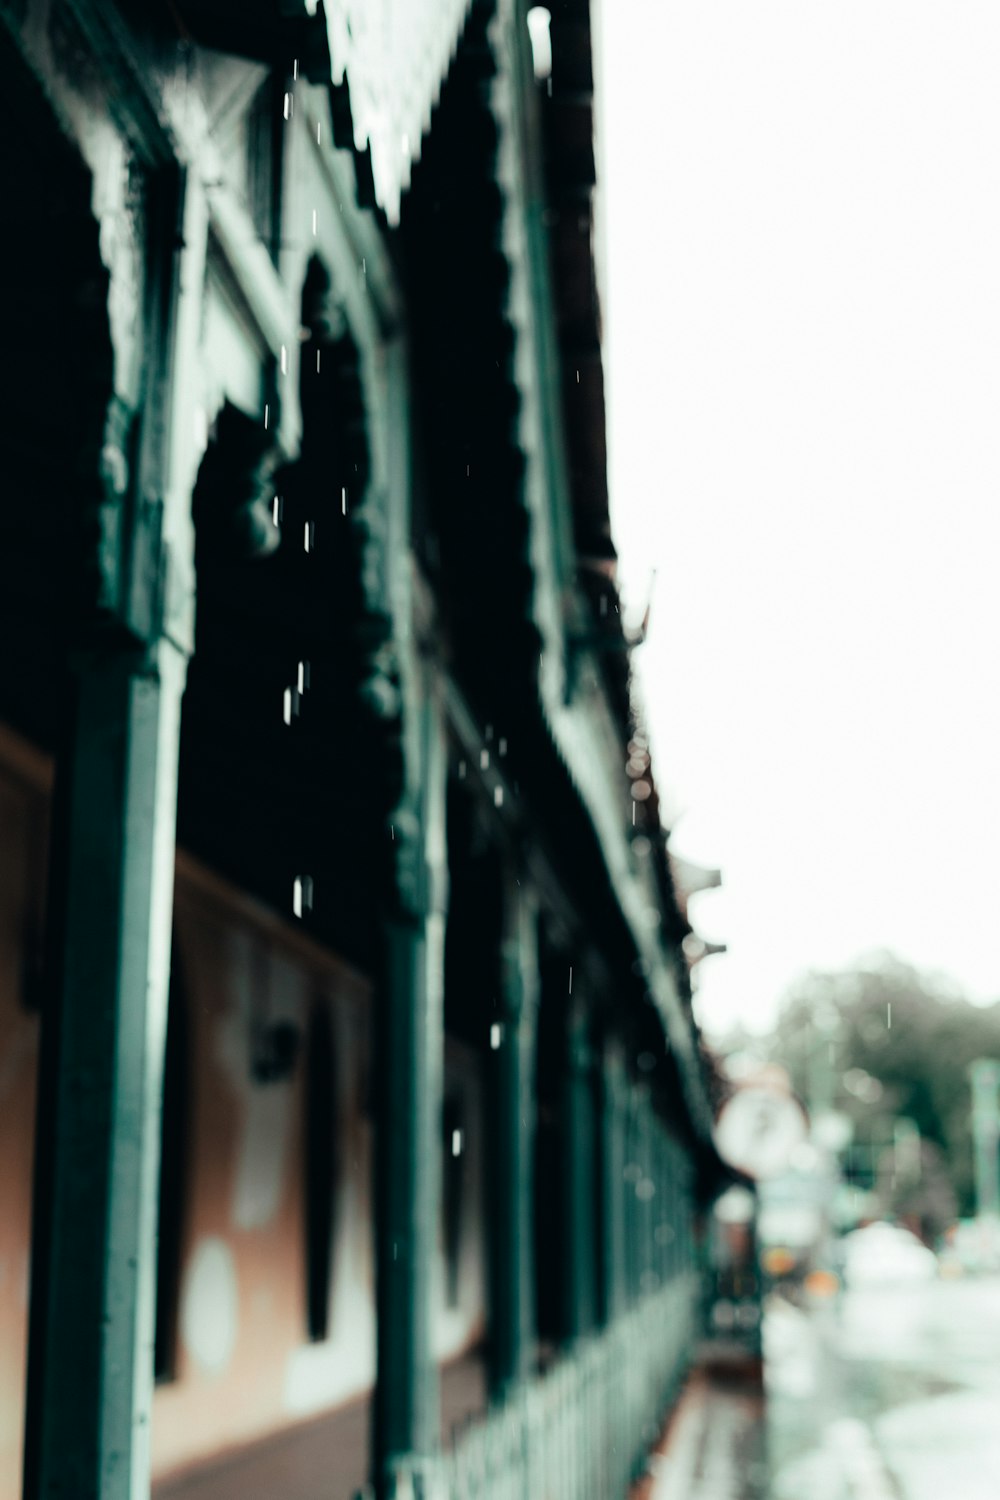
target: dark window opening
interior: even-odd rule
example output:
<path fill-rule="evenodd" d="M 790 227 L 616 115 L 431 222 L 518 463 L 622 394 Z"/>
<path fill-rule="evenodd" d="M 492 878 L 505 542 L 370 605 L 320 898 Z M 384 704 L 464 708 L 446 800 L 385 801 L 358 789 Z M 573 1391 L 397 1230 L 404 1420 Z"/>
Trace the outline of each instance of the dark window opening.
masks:
<path fill-rule="evenodd" d="M 567 1336 L 565 1297 L 566 1265 L 566 1195 L 564 1190 L 565 1122 L 563 1091 L 565 1032 L 569 961 L 562 947 L 554 939 L 549 923 L 543 919 L 539 927 L 539 974 L 541 990 L 537 1026 L 534 1093 L 538 1105 L 534 1149 L 534 1185 L 535 1308 L 540 1362 L 544 1367 Z"/>
<path fill-rule="evenodd" d="M 459 1305 L 466 1144 L 464 1126 L 464 1113 L 460 1100 L 453 1097 L 445 1101 L 443 1116 L 444 1147 L 443 1198 L 445 1265 L 445 1294 L 447 1307 L 454 1308 Z"/>
<path fill-rule="evenodd" d="M 189 1127 L 191 1100 L 191 1074 L 189 1014 L 176 940 L 172 946 L 162 1097 L 156 1279 L 156 1312 L 154 1350 L 154 1371 L 157 1382 L 173 1380 L 176 1374 L 177 1333 L 187 1178 Z"/>
<path fill-rule="evenodd" d="M 305 1225 L 307 1324 L 309 1338 L 317 1343 L 328 1337 L 332 1272 L 336 1162 L 334 1146 L 335 1117 L 334 1098 L 333 1037 L 327 1005 L 317 1001 L 310 1016 L 306 1053 L 305 1100 Z"/>
<path fill-rule="evenodd" d="M 534 1207 L 535 1319 L 539 1342 L 539 1360 L 544 1367 L 548 1362 L 562 1339 L 561 1292 L 563 1268 L 560 1255 L 561 1233 L 561 1206 L 558 1188 L 560 1163 L 558 1125 L 551 1106 L 540 1102 L 535 1136 Z"/>
<path fill-rule="evenodd" d="M 277 263 L 280 246 L 280 231 L 282 160 L 285 101 L 288 97 L 283 80 L 276 74 L 265 81 L 252 102 L 247 121 L 247 200 L 253 222 L 273 261 Z"/>

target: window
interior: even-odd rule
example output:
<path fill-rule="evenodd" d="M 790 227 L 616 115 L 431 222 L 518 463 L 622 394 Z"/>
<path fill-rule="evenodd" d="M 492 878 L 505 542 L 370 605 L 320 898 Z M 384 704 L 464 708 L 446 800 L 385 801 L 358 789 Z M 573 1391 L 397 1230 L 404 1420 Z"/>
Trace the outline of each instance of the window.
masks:
<path fill-rule="evenodd" d="M 464 1113 L 461 1100 L 454 1096 L 446 1099 L 443 1112 L 444 1162 L 442 1190 L 443 1202 L 445 1269 L 445 1299 L 448 1308 L 456 1308 L 459 1303 L 466 1143 L 464 1125 Z"/>
<path fill-rule="evenodd" d="M 156 1313 L 153 1369 L 158 1383 L 174 1379 L 176 1372 L 178 1309 L 183 1237 L 183 1225 L 187 1192 L 189 1126 L 191 1102 L 191 1067 L 188 1005 L 179 962 L 176 934 L 172 945 L 162 1099 L 156 1281 Z"/>
<path fill-rule="evenodd" d="M 328 1338 L 332 1267 L 336 1165 L 334 1145 L 335 1116 L 334 1097 L 333 1037 L 327 1004 L 318 999 L 311 1012 L 306 1045 L 304 1183 L 307 1316 L 308 1335 L 313 1342 Z"/>
<path fill-rule="evenodd" d="M 280 238 L 282 134 L 284 128 L 283 101 L 286 96 L 281 79 L 276 75 L 265 81 L 251 104 L 247 120 L 247 202 L 253 222 L 272 259 L 277 262 Z"/>

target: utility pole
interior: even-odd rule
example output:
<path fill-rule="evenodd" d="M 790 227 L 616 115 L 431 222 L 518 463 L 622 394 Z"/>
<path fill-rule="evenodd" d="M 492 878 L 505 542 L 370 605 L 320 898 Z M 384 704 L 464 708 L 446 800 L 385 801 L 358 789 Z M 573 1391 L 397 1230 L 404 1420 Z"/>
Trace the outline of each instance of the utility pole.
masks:
<path fill-rule="evenodd" d="M 994 1060 L 980 1059 L 973 1062 L 969 1068 L 972 1090 L 972 1125 L 975 1159 L 977 1214 L 979 1218 L 1000 1218 L 1000 1160 L 998 1156 L 998 1141 L 1000 1137 L 1000 1063 Z"/>
<path fill-rule="evenodd" d="M 897 1117 L 894 1123 L 893 1140 L 893 1168 L 896 1182 L 908 1188 L 913 1186 L 921 1180 L 921 1140 L 919 1128 L 913 1120 L 906 1117 Z"/>
<path fill-rule="evenodd" d="M 839 1028 L 839 1016 L 834 1006 L 828 1001 L 821 1001 L 814 1009 L 812 1017 L 813 1032 L 809 1051 L 809 1105 L 813 1122 L 825 1115 L 833 1108 L 835 1097 L 834 1058 L 836 1047 L 835 1039 Z"/>

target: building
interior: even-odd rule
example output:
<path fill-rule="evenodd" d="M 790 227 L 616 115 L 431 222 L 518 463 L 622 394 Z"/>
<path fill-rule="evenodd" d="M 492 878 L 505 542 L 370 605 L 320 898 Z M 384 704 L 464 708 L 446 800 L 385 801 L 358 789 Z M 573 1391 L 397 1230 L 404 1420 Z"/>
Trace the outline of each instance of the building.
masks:
<path fill-rule="evenodd" d="M 672 883 L 620 612 L 608 520 L 599 311 L 594 266 L 592 48 L 587 0 L 555 7 L 548 59 L 518 0 L 328 0 L 35 0 L 3 7 L 0 44 L 5 234 L 3 421 L 9 475 L 0 508 L 4 643 L 0 666 L 0 1120 L 6 1169 L 0 1181 L 0 1495 L 112 1500 L 242 1494 L 423 1496 L 620 1495 L 680 1377 L 699 1300 L 692 1223 L 722 1180 L 682 941 L 690 933 Z"/>

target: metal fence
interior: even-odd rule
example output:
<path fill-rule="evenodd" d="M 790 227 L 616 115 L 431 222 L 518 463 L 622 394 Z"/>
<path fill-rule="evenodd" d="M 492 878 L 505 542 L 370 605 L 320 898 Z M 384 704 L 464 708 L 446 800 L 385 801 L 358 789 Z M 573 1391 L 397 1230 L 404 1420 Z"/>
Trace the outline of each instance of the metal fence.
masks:
<path fill-rule="evenodd" d="M 453 1450 L 442 1458 L 439 1473 L 424 1490 L 428 1500 L 623 1500 L 659 1431 L 671 1398 L 685 1372 L 695 1330 L 699 1292 L 697 1276 L 686 1273 L 650 1296 L 600 1334 L 582 1341 L 547 1373 L 525 1385 L 463 1434 Z"/>

